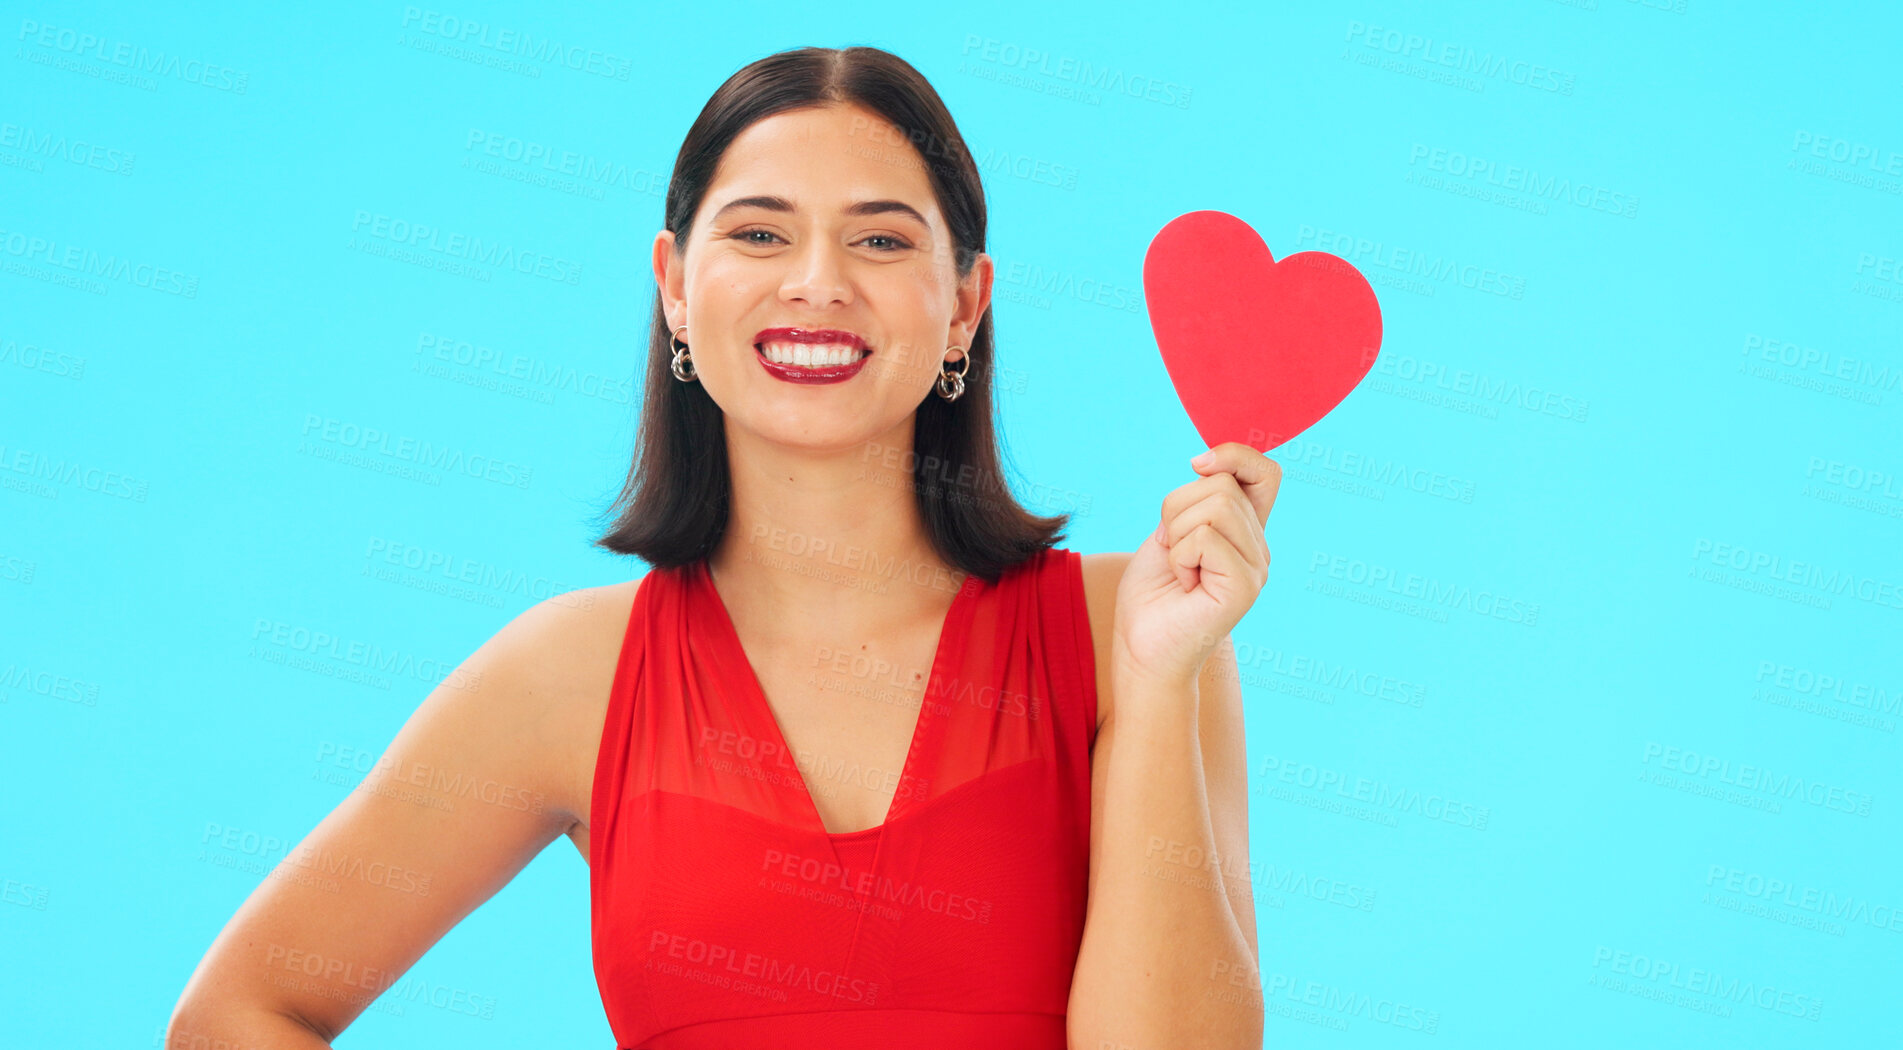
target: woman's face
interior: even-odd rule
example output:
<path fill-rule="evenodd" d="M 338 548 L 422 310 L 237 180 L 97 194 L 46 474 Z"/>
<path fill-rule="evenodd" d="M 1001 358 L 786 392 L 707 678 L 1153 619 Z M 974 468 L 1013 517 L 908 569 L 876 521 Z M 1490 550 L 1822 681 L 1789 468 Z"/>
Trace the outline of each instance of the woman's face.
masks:
<path fill-rule="evenodd" d="M 694 371 L 729 422 L 770 441 L 813 449 L 844 449 L 886 439 L 914 413 L 944 367 L 959 372 L 963 353 L 989 302 L 992 260 L 981 254 L 964 282 L 957 275 L 952 240 L 919 153 L 898 130 L 867 109 L 841 104 L 788 111 L 757 122 L 733 140 L 720 162 L 686 240 L 685 257 L 676 255 L 671 231 L 657 235 L 653 259 L 670 329 L 688 328 L 679 340 L 690 348 Z"/>

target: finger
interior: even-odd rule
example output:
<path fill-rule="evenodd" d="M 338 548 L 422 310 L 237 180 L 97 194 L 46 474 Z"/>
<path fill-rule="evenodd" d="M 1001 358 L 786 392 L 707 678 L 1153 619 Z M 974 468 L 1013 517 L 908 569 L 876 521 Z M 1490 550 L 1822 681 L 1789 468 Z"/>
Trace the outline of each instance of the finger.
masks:
<path fill-rule="evenodd" d="M 1265 524 L 1279 490 L 1282 473 L 1280 464 L 1247 445 L 1237 442 L 1224 442 L 1191 460 L 1192 468 L 1205 475 L 1224 472 L 1233 474 Z"/>
<path fill-rule="evenodd" d="M 1266 456 L 1246 444 L 1231 441 L 1219 444 L 1193 458 L 1191 462 L 1193 467 L 1203 473 L 1223 471 L 1239 474 L 1244 482 L 1263 481 Z"/>
<path fill-rule="evenodd" d="M 1183 591 L 1193 591 L 1199 583 L 1198 568 L 1201 562 L 1201 549 L 1203 545 L 1203 531 L 1199 529 L 1188 534 L 1179 542 L 1169 548 L 1169 565 Z"/>
<path fill-rule="evenodd" d="M 1251 502 L 1234 476 L 1226 472 L 1218 472 L 1186 483 L 1173 490 L 1164 500 L 1160 520 L 1164 523 L 1212 494 L 1229 493 L 1246 503 Z"/>
<path fill-rule="evenodd" d="M 1233 475 L 1226 472 L 1219 472 L 1180 487 L 1164 501 L 1162 525 L 1166 531 L 1168 521 L 1213 494 L 1222 494 L 1232 498 L 1245 513 L 1244 519 L 1258 535 L 1264 533 L 1266 527 L 1258 509 Z M 1159 540 L 1167 540 L 1168 536 L 1160 531 Z"/>
<path fill-rule="evenodd" d="M 1216 491 L 1178 514 L 1167 523 L 1165 541 L 1170 546 L 1199 526 L 1206 524 L 1213 527 L 1254 566 L 1267 568 L 1268 556 L 1266 542 L 1252 506 L 1233 487 L 1228 491 Z"/>
<path fill-rule="evenodd" d="M 1247 490 L 1239 482 L 1234 475 L 1225 472 L 1213 475 L 1208 478 L 1221 492 L 1232 499 L 1243 514 L 1243 519 L 1258 536 L 1263 536 L 1266 526 L 1266 520 Z M 1270 497 L 1272 503 L 1273 494 Z"/>
<path fill-rule="evenodd" d="M 1257 569 L 1223 536 L 1214 527 L 1205 525 L 1196 528 L 1171 550 L 1171 564 L 1186 590 L 1192 590 L 1199 584 L 1212 594 L 1226 586 L 1245 587 L 1257 592 L 1266 578 L 1266 571 Z"/>
<path fill-rule="evenodd" d="M 1204 582 L 1201 577 L 1202 568 L 1211 562 L 1210 548 L 1228 544 L 1212 526 L 1200 525 L 1186 533 L 1180 542 L 1169 549 L 1172 568 L 1185 591 L 1192 591 Z"/>
<path fill-rule="evenodd" d="M 1210 587 L 1213 581 L 1218 589 L 1226 583 L 1255 594 L 1266 582 L 1266 569 L 1254 565 L 1232 544 L 1219 534 L 1209 531 L 1204 531 L 1206 540 L 1202 547 L 1200 568 L 1204 587 Z"/>

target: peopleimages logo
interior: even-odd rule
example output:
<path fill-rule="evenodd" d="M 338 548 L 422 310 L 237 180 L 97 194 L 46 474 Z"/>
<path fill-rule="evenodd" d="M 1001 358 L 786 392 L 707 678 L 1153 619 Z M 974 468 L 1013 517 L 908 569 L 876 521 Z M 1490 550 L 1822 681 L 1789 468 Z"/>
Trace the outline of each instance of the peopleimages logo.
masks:
<path fill-rule="evenodd" d="M 632 167 L 624 163 L 538 141 L 473 127 L 467 131 L 464 153 L 520 165 L 538 175 L 560 176 L 591 188 L 616 187 L 638 194 L 660 198 L 665 196 L 668 178 L 667 173 Z M 561 183 L 547 183 L 531 178 L 532 182 L 560 187 Z M 466 156 L 464 162 L 467 167 L 472 159 Z"/>
<path fill-rule="evenodd" d="M 198 295 L 199 277 L 179 270 L 113 254 L 102 254 L 94 249 L 25 231 L 0 229 L 0 255 L 15 257 L 21 261 L 56 268 L 56 275 L 89 286 L 81 289 L 103 294 L 106 288 L 89 279 L 97 278 L 194 300 Z"/>
<path fill-rule="evenodd" d="M 1851 707 L 1866 708 L 1884 714 L 1903 717 L 1903 688 L 1892 690 L 1883 686 L 1861 681 L 1847 681 L 1835 675 L 1825 674 L 1769 660 L 1760 660 L 1754 680 L 1761 686 L 1766 684 L 1806 696 L 1815 697 Z"/>
<path fill-rule="evenodd" d="M 90 59 L 137 74 L 151 74 L 235 94 L 245 94 L 250 74 L 225 66 L 87 32 L 23 19 L 16 40 L 81 60 Z"/>
<path fill-rule="evenodd" d="M 1276 971 L 1255 971 L 1246 961 L 1239 965 L 1219 959 L 1212 962 L 1208 978 L 1255 990 L 1263 998 L 1263 1007 L 1275 1015 L 1343 1031 L 1351 1017 L 1432 1035 L 1437 1034 L 1440 1011 L 1322 981 Z"/>
<path fill-rule="evenodd" d="M 301 431 L 306 447 L 349 450 L 420 470 L 437 470 L 526 489 L 532 483 L 533 469 L 529 466 L 450 446 L 315 414 L 307 414 Z"/>
<path fill-rule="evenodd" d="M 1466 585 L 1406 571 L 1398 571 L 1388 566 L 1318 550 L 1311 557 L 1308 568 L 1311 575 L 1323 574 L 1332 579 L 1417 600 L 1435 609 L 1454 609 L 1528 626 L 1537 626 L 1540 605 L 1486 589 L 1476 590 Z"/>
<path fill-rule="evenodd" d="M 1700 537 L 1694 541 L 1693 560 L 1717 570 L 1727 570 L 1789 584 L 1801 589 L 1801 596 L 1821 600 L 1828 609 L 1828 596 L 1850 597 L 1882 607 L 1903 609 L 1903 584 L 1863 574 L 1851 569 L 1827 568 L 1812 562 L 1787 559 L 1782 555 Z"/>
<path fill-rule="evenodd" d="M 439 256 L 512 271 L 570 285 L 578 285 L 581 273 L 581 263 L 536 251 L 519 249 L 512 245 L 359 209 L 353 216 L 352 231 L 402 248 L 426 251 Z"/>
<path fill-rule="evenodd" d="M 1808 130 L 1799 130 L 1794 134 L 1791 150 L 1852 167 L 1865 168 L 1882 175 L 1903 175 L 1903 151 L 1816 133 Z"/>
<path fill-rule="evenodd" d="M 1661 990 L 1677 991 L 1710 997 L 1728 1003 L 1748 1006 L 1816 1021 L 1821 1013 L 1822 1000 L 1815 996 L 1659 957 L 1597 944 L 1593 957 L 1592 968 L 1637 981 Z M 1610 983 L 1609 989 L 1617 991 L 1629 990 L 1622 985 Z"/>
<path fill-rule="evenodd" d="M 381 566 L 415 573 L 427 578 L 473 585 L 485 590 L 531 602 L 558 600 L 562 605 L 574 605 L 577 599 L 565 597 L 578 589 L 575 585 L 538 573 L 514 569 L 447 551 L 383 537 L 371 537 L 365 552 L 366 566 Z"/>
<path fill-rule="evenodd" d="M 1371 481 L 1454 502 L 1472 504 L 1475 493 L 1475 481 L 1447 474 L 1431 467 L 1403 462 L 1374 453 L 1340 449 L 1303 438 L 1285 445 L 1279 458 L 1286 468 L 1293 466 L 1308 466 L 1337 475 Z"/>
<path fill-rule="evenodd" d="M 1533 168 L 1471 155 L 1459 151 L 1415 142 L 1410 152 L 1409 166 L 1553 202 L 1568 203 L 1583 208 L 1629 218 L 1635 217 L 1639 200 L 1636 196 L 1585 181 L 1575 181 L 1564 175 L 1543 174 Z"/>
<path fill-rule="evenodd" d="M 508 351 L 443 333 L 421 332 L 412 352 L 422 358 L 413 361 L 411 370 L 501 393 L 522 396 L 540 403 L 552 403 L 554 390 L 620 405 L 634 404 L 633 380 L 627 375 L 608 376 L 517 351 Z M 449 371 L 450 364 L 470 371 L 466 374 Z"/>
<path fill-rule="evenodd" d="M 0 668 L 0 688 L 19 691 L 96 708 L 100 689 L 98 683 L 70 677 L 62 673 L 25 666 L 16 663 Z"/>
<path fill-rule="evenodd" d="M 1903 910 L 1893 905 L 1821 888 L 1722 864 L 1711 864 L 1704 885 L 1761 902 L 1824 916 L 1830 919 L 1856 923 L 1891 932 L 1903 933 Z"/>
<path fill-rule="evenodd" d="M 457 688 L 469 688 L 479 683 L 480 675 L 469 672 L 456 663 L 385 648 L 376 642 L 348 637 L 286 621 L 261 616 L 255 618 L 249 637 L 254 649 L 267 648 L 361 668 L 377 673 L 433 685 L 447 683 Z"/>
<path fill-rule="evenodd" d="M 1436 286 L 1452 284 L 1475 291 L 1517 300 L 1524 299 L 1526 280 L 1524 276 L 1499 271 L 1480 264 L 1360 237 L 1348 233 L 1301 224 L 1296 237 L 1296 247 L 1331 253 L 1364 269 L 1364 277 L 1377 284 L 1385 272 L 1401 278 L 1418 277 L 1434 283 L 1410 289 L 1432 295 Z"/>
<path fill-rule="evenodd" d="M 1193 91 L 1190 87 L 1112 66 L 1099 65 L 1068 55 L 1056 55 L 1038 48 L 1024 47 L 1009 41 L 969 34 L 965 37 L 961 55 L 1008 69 L 1019 70 L 1092 90 L 1138 98 L 1181 109 L 1190 106 Z"/>
<path fill-rule="evenodd" d="M 22 160 L 31 161 L 35 171 L 43 170 L 42 159 L 51 159 L 119 175 L 131 175 L 137 155 L 114 147 L 69 137 L 64 134 L 11 123 L 0 123 L 0 148 L 18 151 Z"/>
<path fill-rule="evenodd" d="M 1270 755 L 1259 764 L 1257 775 L 1264 780 L 1271 778 L 1312 791 L 1371 804 L 1379 810 L 1417 815 L 1428 819 L 1483 831 L 1487 828 L 1490 818 L 1490 806 L 1479 806 L 1442 795 L 1363 776 L 1351 775 L 1340 770 Z"/>
<path fill-rule="evenodd" d="M 401 25 L 406 29 L 462 45 L 482 49 L 513 57 L 561 66 L 575 71 L 627 82 L 631 76 L 631 59 L 581 46 L 563 44 L 555 39 L 479 21 L 465 19 L 431 9 L 409 6 L 404 9 Z"/>
<path fill-rule="evenodd" d="M 1447 41 L 1386 27 L 1350 21 L 1345 40 L 1371 50 L 1479 76 L 1498 79 L 1520 86 L 1571 96 L 1577 79 L 1572 73 Z"/>
<path fill-rule="evenodd" d="M 1374 372 L 1442 393 L 1460 395 L 1493 405 L 1514 407 L 1568 421 L 1583 422 L 1587 420 L 1590 400 L 1513 379 L 1491 375 L 1464 367 L 1454 367 L 1402 353 L 1383 353 L 1375 361 Z"/>
<path fill-rule="evenodd" d="M 1734 763 L 1727 758 L 1648 740 L 1644 750 L 1644 764 L 1746 790 L 1863 817 L 1869 816 L 1873 798 L 1869 793 L 1744 763 Z"/>
<path fill-rule="evenodd" d="M 147 501 L 150 482 L 115 470 L 51 455 L 35 450 L 0 443 L 0 482 L 18 481 L 5 487 L 32 487 L 36 481 L 75 487 L 102 495 L 143 503 Z M 52 498 L 57 498 L 58 489 L 46 489 Z"/>
<path fill-rule="evenodd" d="M 1865 389 L 1859 393 L 1878 394 L 1886 392 L 1903 393 L 1903 367 L 1878 359 L 1852 357 L 1836 352 L 1757 334 L 1746 334 L 1741 354 L 1750 360 L 1769 362 L 1798 372 L 1847 381 Z M 1876 404 L 1873 398 L 1858 398 Z"/>
<path fill-rule="evenodd" d="M 927 886 L 838 863 L 829 853 L 827 857 L 812 857 L 769 848 L 763 856 L 761 870 L 769 876 L 796 880 L 814 888 L 833 888 L 856 897 L 885 901 L 916 912 L 928 913 L 989 925 L 993 905 L 991 901 L 940 888 Z"/>
<path fill-rule="evenodd" d="M 801 963 L 777 959 L 766 955 L 655 929 L 650 935 L 648 949 L 651 967 L 664 959 L 705 967 L 723 981 L 738 976 L 869 1006 L 874 1004 L 880 987 L 877 983 Z"/>

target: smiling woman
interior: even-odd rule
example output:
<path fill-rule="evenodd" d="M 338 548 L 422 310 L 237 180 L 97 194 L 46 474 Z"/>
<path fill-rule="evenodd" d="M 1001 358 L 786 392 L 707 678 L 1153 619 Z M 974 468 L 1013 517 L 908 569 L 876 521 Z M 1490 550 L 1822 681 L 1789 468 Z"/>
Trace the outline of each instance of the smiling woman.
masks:
<path fill-rule="evenodd" d="M 938 96 L 912 66 L 881 50 L 858 47 L 783 51 L 737 71 L 704 106 L 679 152 L 651 262 L 657 286 L 637 453 L 598 546 L 650 563 L 642 578 L 551 598 L 508 623 L 417 709 L 367 779 L 292 852 L 300 867 L 329 870 L 364 862 L 421 873 L 429 892 L 399 896 L 345 879 L 321 893 L 301 878 L 267 878 L 219 937 L 182 996 L 169 1036 L 274 1045 L 322 1045 L 554 838 L 565 833 L 588 863 L 594 967 L 608 1023 L 620 1048 L 1254 1047 L 1261 1036 L 1238 677 L 1226 637 L 1267 579 L 1262 527 L 1280 474 L 1254 449 L 1224 444 L 1193 464 L 1201 476 L 1168 495 L 1158 527 L 1133 553 L 1082 554 L 1054 546 L 1067 517 L 1031 515 L 1005 484 L 992 418 L 991 264 L 979 172 Z M 418 770 L 461 783 L 506 785 L 535 806 L 416 805 Z"/>
<path fill-rule="evenodd" d="M 992 263 L 984 251 L 987 215 L 979 171 L 936 91 L 907 62 L 877 48 L 802 49 L 771 55 L 735 73 L 708 101 L 680 148 L 653 257 L 658 287 L 651 325 L 641 447 L 619 503 L 620 516 L 600 545 L 665 567 L 706 558 L 727 529 L 732 493 L 729 459 L 748 445 L 851 448 L 871 474 L 891 475 L 887 452 L 903 449 L 901 488 L 912 493 L 934 554 L 962 570 L 991 579 L 1057 539 L 1066 516 L 1033 516 L 1013 498 L 1003 476 L 992 417 L 993 321 L 989 308 Z M 813 346 L 830 347 L 842 360 L 813 359 Z M 959 479 L 950 493 L 934 477 Z"/>

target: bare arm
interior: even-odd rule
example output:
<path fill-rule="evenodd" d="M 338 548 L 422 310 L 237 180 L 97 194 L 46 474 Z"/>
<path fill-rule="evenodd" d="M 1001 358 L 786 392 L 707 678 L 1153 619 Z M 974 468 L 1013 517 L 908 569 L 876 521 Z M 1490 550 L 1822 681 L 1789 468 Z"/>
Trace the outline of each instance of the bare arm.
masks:
<path fill-rule="evenodd" d="M 167 1046 L 215 1045 L 219 1038 L 236 1047 L 325 1047 L 455 924 L 506 885 L 543 847 L 586 816 L 587 782 L 602 709 L 628 606 L 595 588 L 557 596 L 528 609 L 487 641 L 426 698 L 394 738 L 365 782 L 329 813 L 254 891 L 218 935 L 183 990 L 168 1027 Z"/>
<path fill-rule="evenodd" d="M 1159 1050 L 1168 1046 L 1258 1047 L 1263 1031 L 1255 915 L 1248 855 L 1247 770 L 1240 691 L 1232 647 L 1225 639 L 1193 680 L 1167 683 L 1148 682 L 1124 671 L 1110 641 L 1117 583 L 1128 555 L 1103 555 L 1090 603 L 1099 647 L 1100 705 L 1109 708 L 1093 749 L 1089 893 L 1085 932 L 1074 974 L 1068 1021 L 1070 1046 L 1092 1050 Z M 1170 690 L 1171 699 L 1137 695 L 1136 690 Z"/>

